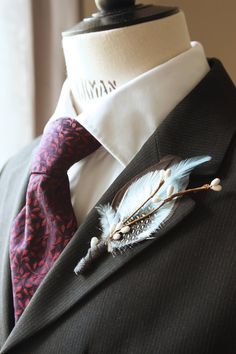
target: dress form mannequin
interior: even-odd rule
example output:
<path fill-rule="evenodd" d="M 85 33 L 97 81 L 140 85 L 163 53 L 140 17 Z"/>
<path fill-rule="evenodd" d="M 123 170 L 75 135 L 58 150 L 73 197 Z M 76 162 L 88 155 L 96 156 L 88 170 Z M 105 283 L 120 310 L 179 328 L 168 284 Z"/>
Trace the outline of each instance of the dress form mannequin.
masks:
<path fill-rule="evenodd" d="M 190 48 L 190 38 L 185 18 L 184 13 L 174 7 L 175 11 L 165 14 L 160 18 L 152 19 L 148 18 L 131 24 L 123 24 L 114 26 L 108 29 L 105 28 L 86 31 L 71 30 L 63 33 L 63 46 L 69 82 L 74 103 L 77 113 L 79 113 L 108 93 L 132 79 L 145 72 L 167 61 Z M 118 1 L 97 1 L 97 4 L 102 11 L 101 13 L 105 13 L 110 3 L 109 14 L 111 13 L 111 7 Z M 118 5 L 128 6 L 133 1 L 121 1 Z M 152 8 L 162 8 L 153 6 Z"/>

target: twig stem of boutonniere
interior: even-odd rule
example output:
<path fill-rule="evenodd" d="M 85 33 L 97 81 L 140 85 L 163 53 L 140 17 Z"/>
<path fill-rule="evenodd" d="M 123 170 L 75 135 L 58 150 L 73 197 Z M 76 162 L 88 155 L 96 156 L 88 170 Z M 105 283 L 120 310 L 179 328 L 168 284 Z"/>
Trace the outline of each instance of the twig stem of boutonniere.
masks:
<path fill-rule="evenodd" d="M 154 196 L 160 189 L 165 182 L 164 179 L 162 179 L 159 184 L 155 191 L 151 194 L 149 198 L 144 201 L 141 206 L 136 209 L 123 223 L 125 224 L 140 210 L 148 201 L 154 197 Z M 133 223 L 131 222 L 129 225 L 130 225 Z"/>
<path fill-rule="evenodd" d="M 124 221 L 123 224 L 124 225 L 129 227 L 136 223 L 146 219 L 148 218 L 155 213 L 162 207 L 167 203 L 171 201 L 175 198 L 177 198 L 190 193 L 194 193 L 211 189 L 215 191 L 221 191 L 222 188 L 220 184 L 220 179 L 216 178 L 210 183 L 212 184 L 205 184 L 199 187 L 189 189 L 178 192 L 173 194 L 169 196 L 161 202 L 159 206 L 148 213 L 132 221 L 128 222 L 151 198 L 159 191 L 161 187 L 165 182 L 165 180 L 161 180 L 160 184 L 154 192 L 140 207 L 135 210 L 136 211 Z M 119 230 L 116 230 L 111 233 L 110 238 L 112 239 L 114 235 Z M 168 189 L 173 190 L 173 187 Z"/>

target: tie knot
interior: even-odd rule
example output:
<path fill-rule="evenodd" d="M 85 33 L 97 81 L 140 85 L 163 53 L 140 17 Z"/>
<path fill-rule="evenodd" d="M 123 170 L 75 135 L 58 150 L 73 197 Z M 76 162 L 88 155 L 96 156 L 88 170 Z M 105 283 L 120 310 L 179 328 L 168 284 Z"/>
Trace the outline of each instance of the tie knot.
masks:
<path fill-rule="evenodd" d="M 51 175 L 66 173 L 69 168 L 75 163 L 86 157 L 97 149 L 101 145 L 80 123 L 73 119 L 69 118 L 61 118 L 50 123 L 43 135 L 37 152 L 32 165 L 31 172 L 34 173 L 41 173 Z"/>

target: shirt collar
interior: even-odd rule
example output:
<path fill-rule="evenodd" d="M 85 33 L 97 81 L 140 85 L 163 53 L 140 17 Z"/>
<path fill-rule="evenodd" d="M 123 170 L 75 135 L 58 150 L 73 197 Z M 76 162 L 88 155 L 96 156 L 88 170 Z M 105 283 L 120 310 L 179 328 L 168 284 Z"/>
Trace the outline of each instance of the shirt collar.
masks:
<path fill-rule="evenodd" d="M 62 88 L 61 94 L 55 112 L 47 124 L 56 119 L 64 116 L 76 119 L 98 140 L 109 153 L 125 167 L 134 157 L 146 141 L 154 132 L 166 117 L 185 96 L 187 96 L 209 71 L 209 66 L 202 45 L 197 42 L 192 42 L 190 49 L 163 64 L 156 67 L 146 72 L 118 88 L 104 97 L 89 109 L 77 115 L 73 107 L 68 80 L 66 80 Z"/>

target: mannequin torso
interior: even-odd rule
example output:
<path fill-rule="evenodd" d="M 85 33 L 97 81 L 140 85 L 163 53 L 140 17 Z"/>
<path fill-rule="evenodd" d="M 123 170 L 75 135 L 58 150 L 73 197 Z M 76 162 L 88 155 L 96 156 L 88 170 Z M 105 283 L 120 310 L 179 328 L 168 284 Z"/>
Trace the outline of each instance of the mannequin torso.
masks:
<path fill-rule="evenodd" d="M 108 93 L 132 79 L 149 70 L 167 61 L 190 48 L 190 38 L 184 14 L 181 10 L 179 13 L 158 20 L 145 22 L 140 24 L 105 31 L 67 36 L 63 38 L 63 46 L 69 82 L 74 103 L 77 113 L 79 113 Z"/>

